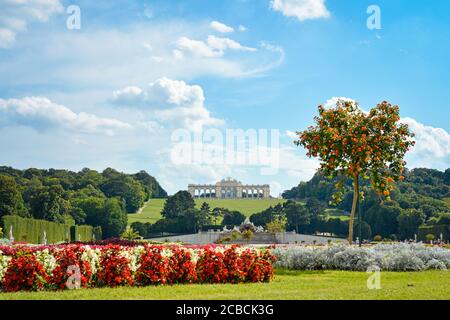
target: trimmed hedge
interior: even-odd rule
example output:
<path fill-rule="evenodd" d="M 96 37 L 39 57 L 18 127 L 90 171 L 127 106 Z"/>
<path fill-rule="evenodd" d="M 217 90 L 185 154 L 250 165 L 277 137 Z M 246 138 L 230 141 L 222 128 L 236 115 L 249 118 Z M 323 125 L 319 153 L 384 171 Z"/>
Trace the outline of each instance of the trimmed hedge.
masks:
<path fill-rule="evenodd" d="M 42 220 L 24 218 L 17 216 L 5 216 L 2 218 L 4 229 L 4 236 L 8 239 L 11 226 L 12 226 L 14 240 L 17 242 L 25 242 L 35 244 L 42 244 L 44 232 L 45 231 L 48 244 L 79 240 L 78 235 L 81 235 L 81 241 L 89 241 L 93 239 L 93 226 L 73 226 Z M 76 237 L 73 237 L 72 234 L 77 235 Z"/>
<path fill-rule="evenodd" d="M 426 241 L 426 236 L 429 234 L 433 234 L 436 240 L 439 239 L 441 234 L 443 235 L 443 240 L 445 241 L 449 240 L 449 227 L 446 225 L 434 225 L 432 226 L 423 226 L 419 227 L 418 234 L 418 239 L 422 241 Z"/>
<path fill-rule="evenodd" d="M 93 228 L 92 226 L 78 225 L 73 225 L 75 226 L 71 226 L 71 240 L 74 241 L 89 241 L 93 239 Z"/>

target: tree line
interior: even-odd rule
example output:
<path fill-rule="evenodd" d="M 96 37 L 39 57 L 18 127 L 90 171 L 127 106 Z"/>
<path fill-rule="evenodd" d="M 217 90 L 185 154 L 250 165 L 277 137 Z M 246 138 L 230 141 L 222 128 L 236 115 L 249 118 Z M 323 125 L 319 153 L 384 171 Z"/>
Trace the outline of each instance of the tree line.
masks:
<path fill-rule="evenodd" d="M 66 170 L 49 169 L 47 170 L 31 168 L 24 170 L 3 166 L 0 169 L 0 222 L 2 216 L 13 215 L 68 224 L 100 226 L 102 229 L 103 237 L 107 238 L 120 236 L 127 226 L 127 213 L 136 213 L 145 202 L 152 198 L 167 198 L 167 193 L 154 178 L 144 171 L 133 174 L 127 174 L 108 168 L 101 172 L 85 168 L 78 172 Z"/>
<path fill-rule="evenodd" d="M 384 238 L 405 239 L 413 239 L 420 227 L 445 226 L 449 231 L 450 213 L 450 168 L 444 172 L 433 169 L 419 168 L 404 172 L 405 179 L 395 184 L 389 200 L 380 198 L 367 182 L 361 180 L 361 189 L 364 195 L 364 199 L 361 204 L 363 234 L 367 237 L 378 235 Z M 349 213 L 352 207 L 353 192 L 350 179 L 344 183 L 343 200 L 336 206 L 330 201 L 335 190 L 334 186 L 341 177 L 329 178 L 317 173 L 309 182 L 301 182 L 298 186 L 284 192 L 282 198 L 294 200 L 320 202 L 323 213 L 325 209 L 339 209 Z M 342 227 L 337 221 L 332 220 L 335 230 L 331 226 L 326 216 L 322 213 L 322 220 L 328 222 L 328 228 L 320 223 L 315 227 L 316 231 L 325 231 L 337 234 Z"/>

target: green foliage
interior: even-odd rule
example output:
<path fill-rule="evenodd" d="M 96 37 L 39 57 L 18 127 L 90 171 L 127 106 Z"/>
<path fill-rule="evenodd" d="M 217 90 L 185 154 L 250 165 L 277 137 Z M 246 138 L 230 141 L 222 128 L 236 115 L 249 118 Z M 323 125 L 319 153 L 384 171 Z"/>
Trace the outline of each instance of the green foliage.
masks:
<path fill-rule="evenodd" d="M 32 168 L 24 170 L 18 170 L 10 167 L 0 166 L 0 215 L 16 215 L 66 224 L 77 225 L 88 224 L 97 228 L 96 239 L 100 239 L 102 235 L 102 228 L 104 237 L 119 237 L 126 227 L 127 221 L 127 212 L 135 212 L 142 206 L 144 199 L 167 195 L 153 177 L 142 171 L 134 175 L 128 175 L 109 168 L 100 173 L 96 171 L 85 168 L 78 172 L 51 169 L 43 170 Z"/>
<path fill-rule="evenodd" d="M 130 176 L 120 173 L 116 173 L 118 174 L 111 175 L 109 179 L 103 184 L 102 183 L 101 189 L 107 197 L 119 197 L 125 201 L 125 206 L 128 213 L 134 213 L 138 211 L 140 207 L 142 207 L 146 198 L 143 186 L 137 181 Z"/>
<path fill-rule="evenodd" d="M 434 239 L 440 239 L 442 233 L 443 240 L 447 242 L 450 238 L 449 226 L 447 225 L 434 225 L 432 226 L 420 226 L 418 229 L 418 240 L 423 241 L 427 240 L 427 235 L 432 234 L 434 237 Z"/>
<path fill-rule="evenodd" d="M 426 240 L 429 242 L 433 241 L 435 238 L 436 237 L 432 234 L 427 234 L 426 236 Z"/>
<path fill-rule="evenodd" d="M 272 206 L 267 209 L 262 211 L 263 212 L 256 213 L 251 216 L 250 217 L 250 221 L 257 226 L 261 226 L 265 228 L 266 228 L 267 224 L 275 219 L 275 214 L 274 209 Z"/>
<path fill-rule="evenodd" d="M 362 220 L 361 228 L 362 240 L 367 240 L 371 239 L 372 233 L 371 227 L 370 226 L 367 222 L 363 221 Z M 359 222 L 356 222 L 354 226 L 354 230 L 353 235 L 354 240 L 356 240 L 357 237 L 359 237 Z"/>
<path fill-rule="evenodd" d="M 241 238 L 242 237 L 241 233 L 237 231 L 233 231 L 230 236 L 230 240 L 235 241 Z"/>
<path fill-rule="evenodd" d="M 64 223 L 64 215 L 68 214 L 70 205 L 68 201 L 64 198 L 64 190 L 61 185 L 53 185 L 49 186 L 43 186 L 34 191 L 31 196 L 30 207 L 33 218 L 39 219 L 61 223 Z"/>
<path fill-rule="evenodd" d="M 287 223 L 289 230 L 294 230 L 298 233 L 305 232 L 306 228 L 310 223 L 311 219 L 311 215 L 317 216 L 321 211 L 319 201 L 311 203 L 309 200 L 306 205 L 300 204 L 293 201 L 287 201 L 283 206 L 284 213 L 286 217 Z M 310 205 L 307 205 L 309 201 Z"/>
<path fill-rule="evenodd" d="M 371 227 L 373 233 L 379 235 L 384 238 L 389 236 L 389 235 L 397 233 L 398 227 L 398 216 L 401 214 L 402 210 L 397 204 L 392 202 L 388 203 L 381 204 L 377 202 L 365 212 L 365 221 L 368 222 Z"/>
<path fill-rule="evenodd" d="M 131 224 L 131 228 L 137 232 L 138 234 L 144 238 L 147 238 L 148 236 L 148 225 L 144 223 L 138 222 L 134 222 L 132 223 Z"/>
<path fill-rule="evenodd" d="M 375 235 L 373 239 L 375 242 L 381 242 L 382 240 L 382 236 L 378 235 Z"/>
<path fill-rule="evenodd" d="M 132 176 L 143 185 L 146 195 L 146 201 L 151 198 L 166 198 L 167 196 L 167 192 L 162 188 L 154 177 L 150 176 L 147 172 L 143 171 L 141 171 L 137 173 Z"/>
<path fill-rule="evenodd" d="M 241 235 L 243 239 L 244 239 L 248 241 L 249 241 L 253 238 L 254 234 L 250 229 L 246 229 L 248 230 L 243 231 Z"/>
<path fill-rule="evenodd" d="M 128 226 L 124 232 L 122 233 L 121 237 L 122 239 L 133 240 L 140 238 L 141 235 L 131 227 Z"/>
<path fill-rule="evenodd" d="M 395 187 L 391 194 L 391 201 L 381 201 L 380 197 L 370 189 L 367 180 L 361 180 L 361 189 L 365 195 L 365 199 L 361 202 L 363 220 L 369 224 L 373 233 L 379 235 L 383 238 L 397 238 L 404 239 L 407 233 L 408 239 L 417 234 L 420 220 L 415 223 L 408 223 L 407 214 L 408 210 L 418 210 L 422 215 L 422 221 L 428 225 L 450 225 L 450 201 L 445 201 L 450 198 L 450 188 L 445 179 L 450 173 L 450 168 L 444 172 L 432 169 L 415 169 L 410 171 L 405 169 L 404 173 L 405 179 L 396 183 Z M 299 199 L 307 203 L 306 207 L 309 211 L 308 200 L 315 199 L 323 205 L 330 201 L 334 186 L 341 178 L 327 178 L 318 173 L 310 181 L 301 183 L 296 187 L 283 193 L 284 197 L 288 199 Z M 305 233 L 324 232 L 331 232 L 338 235 L 343 225 L 340 221 L 327 220 L 321 217 L 312 217 L 310 223 L 305 229 Z M 343 201 L 337 207 L 347 212 L 351 211 L 353 195 L 350 181 L 344 181 Z M 399 217 L 404 212 L 402 219 L 403 223 L 401 227 L 403 234 L 400 234 Z M 288 230 L 292 229 L 288 222 Z M 426 233 L 422 238 L 424 241 Z M 407 230 L 409 225 L 411 229 Z"/>
<path fill-rule="evenodd" d="M 0 217 L 7 215 L 25 215 L 26 211 L 22 197 L 17 184 L 15 180 L 8 176 L 4 175 L 0 175 Z"/>
<path fill-rule="evenodd" d="M 273 233 L 277 233 L 284 232 L 286 229 L 286 223 L 287 225 L 286 219 L 284 219 L 281 217 L 277 217 L 272 221 L 267 224 L 266 229 L 268 232 Z"/>
<path fill-rule="evenodd" d="M 125 229 L 127 225 L 127 214 L 121 201 L 117 198 L 106 199 L 96 198 L 87 198 L 77 202 L 77 206 L 81 208 L 86 214 L 86 223 L 93 226 L 100 226 L 104 237 L 105 238 L 119 237 Z"/>
<path fill-rule="evenodd" d="M 95 226 L 97 227 L 93 227 L 93 234 L 94 240 L 98 240 L 102 239 L 102 231 L 101 226 Z"/>
<path fill-rule="evenodd" d="M 422 225 L 424 221 L 424 214 L 420 210 L 414 209 L 408 209 L 403 211 L 398 217 L 399 232 L 398 232 L 401 239 L 414 239 L 414 235 L 417 234 L 417 231 L 420 225 Z"/>
<path fill-rule="evenodd" d="M 75 226 L 71 226 L 71 240 L 74 241 L 88 241 L 93 240 L 94 236 L 94 229 L 92 226 L 82 225 L 73 225 Z M 98 239 L 102 239 L 100 238 L 95 238 Z"/>
<path fill-rule="evenodd" d="M 173 219 L 183 215 L 183 213 L 191 209 L 195 209 L 195 202 L 190 193 L 186 191 L 179 191 L 174 195 L 169 197 L 166 201 L 161 215 L 167 219 Z"/>
<path fill-rule="evenodd" d="M 237 211 L 229 211 L 227 210 L 224 214 L 222 225 L 227 226 L 236 226 L 240 225 L 245 221 L 246 217 L 241 213 Z"/>
<path fill-rule="evenodd" d="M 22 218 L 18 216 L 3 216 L 3 225 L 9 237 L 9 233 L 12 227 L 14 240 L 18 242 L 24 242 L 36 244 L 41 244 L 43 241 L 44 230 L 46 232 L 47 242 L 50 243 L 55 243 L 70 240 L 70 227 L 67 225 L 57 223 L 41 220 Z"/>

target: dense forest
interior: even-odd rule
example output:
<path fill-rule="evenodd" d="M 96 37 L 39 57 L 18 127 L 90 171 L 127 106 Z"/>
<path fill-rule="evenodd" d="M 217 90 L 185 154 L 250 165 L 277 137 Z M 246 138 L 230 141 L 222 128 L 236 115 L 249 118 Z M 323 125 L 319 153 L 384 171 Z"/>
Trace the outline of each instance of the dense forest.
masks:
<path fill-rule="evenodd" d="M 366 197 L 361 205 L 364 233 L 367 238 L 376 235 L 387 238 L 411 239 L 418 233 L 420 228 L 430 230 L 438 228 L 447 237 L 449 232 L 450 212 L 450 168 L 443 172 L 437 170 L 420 168 L 405 172 L 405 179 L 397 184 L 390 201 L 382 201 L 368 185 L 365 181 L 362 181 L 362 189 Z M 307 203 L 306 209 L 310 208 L 312 203 L 314 208 L 318 208 L 321 218 L 315 217 L 316 226 L 311 226 L 311 217 L 308 224 L 302 224 L 307 231 L 313 231 L 313 229 L 323 229 L 318 231 L 327 231 L 337 234 L 345 234 L 346 227 L 345 222 L 322 213 L 337 211 L 348 213 L 351 209 L 353 193 L 350 179 L 346 184 L 346 189 L 343 202 L 336 207 L 330 205 L 330 201 L 335 190 L 336 179 L 329 179 L 317 173 L 310 181 L 301 183 L 296 187 L 283 193 L 283 198 L 293 200 L 300 200 Z"/>
<path fill-rule="evenodd" d="M 44 170 L 32 168 L 23 170 L 2 166 L 0 170 L 0 222 L 2 216 L 12 215 L 69 224 L 101 226 L 104 238 L 119 236 L 125 230 L 127 223 L 127 214 L 137 212 L 144 202 L 152 198 L 167 198 L 167 193 L 154 178 L 144 171 L 133 174 L 126 174 L 107 167 L 102 173 L 86 168 L 78 172 L 52 169 Z"/>

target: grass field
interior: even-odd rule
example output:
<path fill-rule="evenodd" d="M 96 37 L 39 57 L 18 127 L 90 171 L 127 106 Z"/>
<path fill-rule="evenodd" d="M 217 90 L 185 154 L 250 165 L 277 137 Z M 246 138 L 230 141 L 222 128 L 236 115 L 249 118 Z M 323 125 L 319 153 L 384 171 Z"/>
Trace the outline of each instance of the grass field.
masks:
<path fill-rule="evenodd" d="M 131 299 L 136 300 L 173 299 L 177 300 L 188 299 L 208 299 L 271 300 L 316 300 L 321 299 L 333 300 L 352 299 L 365 300 L 398 299 L 402 300 L 413 299 L 450 299 L 450 273 L 443 271 L 411 272 L 381 272 L 381 290 L 368 290 L 366 284 L 369 275 L 364 272 L 332 271 L 293 271 L 277 270 L 275 280 L 270 283 L 255 284 L 223 285 L 177 285 L 168 287 L 120 288 L 87 289 L 57 292 L 43 292 L 33 293 L 25 292 L 0 294 L 0 300 L 13 299 L 90 299 L 97 299 L 101 300 L 112 299 Z"/>
<path fill-rule="evenodd" d="M 238 200 L 232 199 L 208 199 L 205 198 L 201 199 L 195 199 L 196 205 L 199 209 L 203 202 L 207 202 L 212 209 L 216 207 L 221 207 L 242 212 L 244 215 L 249 216 L 253 214 L 264 210 L 279 203 L 284 203 L 286 200 L 278 199 L 242 199 Z M 161 212 L 164 206 L 165 199 L 152 199 L 146 204 L 141 213 L 128 215 L 128 219 L 129 223 L 137 221 L 145 223 L 148 222 L 153 223 L 160 219 L 161 219 Z"/>

